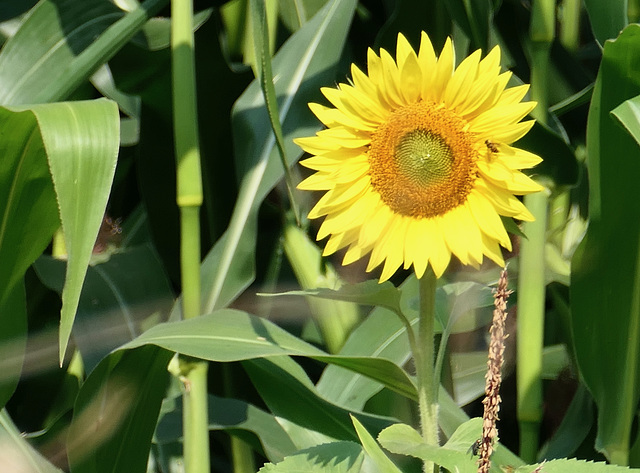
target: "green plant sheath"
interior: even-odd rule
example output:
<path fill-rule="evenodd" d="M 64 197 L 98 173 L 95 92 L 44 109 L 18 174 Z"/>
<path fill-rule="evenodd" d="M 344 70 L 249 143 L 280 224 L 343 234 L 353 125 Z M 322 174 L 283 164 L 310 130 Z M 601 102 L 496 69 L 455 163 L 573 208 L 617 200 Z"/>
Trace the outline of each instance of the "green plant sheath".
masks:
<path fill-rule="evenodd" d="M 536 460 L 539 443 L 539 431 L 542 414 L 542 360 L 544 324 L 545 280 L 545 251 L 548 205 L 548 195 L 545 191 L 525 196 L 524 203 L 534 216 L 536 221 L 525 223 L 523 230 L 527 237 L 522 239 L 521 245 L 518 287 L 518 296 L 517 415 L 520 427 L 520 455 L 522 459 L 531 464 Z M 555 35 L 555 0 L 535 0 L 532 4 L 532 16 L 530 28 L 531 50 L 531 96 L 538 104 L 532 115 L 542 123 L 546 123 L 548 115 L 548 84 L 550 47 Z"/>
<path fill-rule="evenodd" d="M 180 209 L 181 229 L 181 275 L 183 295 L 183 315 L 186 320 L 200 315 L 200 237 L 199 211 L 202 201 L 202 184 L 197 119 L 193 27 L 193 7 L 190 0 L 172 0 L 172 32 L 171 36 L 172 56 L 174 128 L 177 166 L 177 202 Z M 181 374 L 184 385 L 183 403 L 184 407 L 183 419 L 184 437 L 183 446 L 185 469 L 187 473 L 208 473 L 210 469 L 208 432 L 207 373 L 207 362 L 192 360 L 180 360 Z"/>
<path fill-rule="evenodd" d="M 520 262 L 518 285 L 518 322 L 517 341 L 518 345 L 517 362 L 517 415 L 520 426 L 520 457 L 528 463 L 535 462 L 539 442 L 538 438 L 540 423 L 542 416 L 542 359 L 544 324 L 545 281 L 544 260 L 548 197 L 544 191 L 527 196 L 525 203 L 536 219 L 534 222 L 527 222 L 523 229 L 528 238 L 521 241 Z"/>

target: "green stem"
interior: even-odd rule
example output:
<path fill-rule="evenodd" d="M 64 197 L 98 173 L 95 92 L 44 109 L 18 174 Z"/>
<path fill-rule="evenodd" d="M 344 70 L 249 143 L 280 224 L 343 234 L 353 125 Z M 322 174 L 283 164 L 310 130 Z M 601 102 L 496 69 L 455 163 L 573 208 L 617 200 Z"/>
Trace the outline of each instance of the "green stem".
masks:
<path fill-rule="evenodd" d="M 439 383 L 435 376 L 434 367 L 434 346 L 435 306 L 436 278 L 430 266 L 419 281 L 419 295 L 420 305 L 419 322 L 413 355 L 416 366 L 416 374 L 418 386 L 418 393 L 419 411 L 422 435 L 426 443 L 432 445 L 439 445 L 438 425 L 437 396 Z M 434 471 L 434 466 L 432 462 L 425 462 L 423 467 L 425 473 Z"/>
<path fill-rule="evenodd" d="M 535 0 L 532 4 L 532 17 L 530 29 L 531 47 L 531 93 L 533 100 L 537 101 L 538 105 L 532 114 L 535 118 L 543 123 L 547 123 L 549 102 L 548 97 L 549 62 L 551 45 L 555 35 L 555 0 Z"/>
<path fill-rule="evenodd" d="M 518 308 L 517 399 L 517 415 L 520 427 L 520 457 L 528 463 L 535 462 L 539 445 L 539 430 L 542 417 L 542 384 L 541 380 L 544 324 L 545 284 L 545 251 L 549 193 L 544 191 L 525 196 L 524 203 L 534 216 L 536 221 L 525 223 L 523 230 L 527 238 L 523 238 L 521 243 L 518 288 Z M 532 4 L 532 16 L 530 28 L 531 48 L 531 96 L 539 104 L 531 114 L 542 123 L 548 123 L 550 50 L 555 34 L 555 0 L 534 0 Z"/>
<path fill-rule="evenodd" d="M 564 0 L 562 4 L 561 26 L 560 33 L 560 42 L 568 51 L 573 52 L 577 51 L 579 44 L 580 18 L 581 8 L 582 4 L 581 0 Z"/>
<path fill-rule="evenodd" d="M 522 239 L 520 252 L 518 288 L 517 375 L 517 415 L 520 426 L 520 457 L 530 464 L 536 461 L 539 442 L 539 430 L 542 417 L 542 363 L 544 324 L 545 290 L 545 252 L 548 199 L 548 194 L 544 191 L 525 196 L 525 204 L 534 216 L 536 221 L 525 223 L 523 230 L 527 237 Z"/>
<path fill-rule="evenodd" d="M 208 425 L 208 405 L 207 380 L 208 364 L 201 361 L 182 361 L 181 370 L 185 375 L 183 399 L 183 453 L 186 473 L 210 473 Z"/>
<path fill-rule="evenodd" d="M 197 117 L 193 25 L 193 6 L 190 0 L 172 0 L 172 25 L 171 36 L 174 127 L 177 169 L 177 202 L 180 209 L 181 226 L 181 275 L 183 295 L 182 304 L 183 318 L 188 319 L 199 316 L 201 312 L 200 301 L 200 226 L 199 213 L 202 202 L 202 182 Z M 180 359 L 181 378 L 184 383 L 183 404 L 184 454 L 185 472 L 190 473 L 210 473 L 208 420 L 207 363 L 199 360 Z"/>

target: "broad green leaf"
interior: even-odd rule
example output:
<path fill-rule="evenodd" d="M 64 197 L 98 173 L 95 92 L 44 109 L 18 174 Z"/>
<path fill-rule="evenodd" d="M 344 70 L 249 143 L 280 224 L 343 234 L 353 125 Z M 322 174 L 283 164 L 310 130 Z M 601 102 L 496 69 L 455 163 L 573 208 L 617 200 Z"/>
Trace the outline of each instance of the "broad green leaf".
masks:
<path fill-rule="evenodd" d="M 79 1 L 75 0 L 46 0 L 38 3 L 18 31 L 4 46 L 0 54 L 0 104 L 28 104 L 48 102 L 67 98 L 75 89 L 112 56 L 156 13 L 166 4 L 169 0 L 146 0 L 135 10 L 125 14 L 112 3 L 99 0 Z"/>
<path fill-rule="evenodd" d="M 334 441 L 335 439 L 327 435 L 321 433 L 315 430 L 305 428 L 283 417 L 276 417 L 276 418 L 280 426 L 284 429 L 295 445 L 297 451 Z"/>
<path fill-rule="evenodd" d="M 345 285 L 336 290 L 321 288 L 302 291 L 290 291 L 285 293 L 273 294 L 262 294 L 269 296 L 309 296 L 332 300 L 352 302 L 363 305 L 367 305 L 379 307 L 384 307 L 397 314 L 401 313 L 400 304 L 400 293 L 391 282 L 387 281 L 381 284 L 374 280 L 368 280 L 361 283 L 350 285 Z"/>
<path fill-rule="evenodd" d="M 477 458 L 471 456 L 469 449 L 482 434 L 482 418 L 473 418 L 461 424 L 451 436 L 444 446 L 440 447 L 426 444 L 419 433 L 409 426 L 404 424 L 397 424 L 389 427 L 379 434 L 378 439 L 382 446 L 391 452 L 413 456 L 424 460 L 433 461 L 451 471 L 455 471 L 472 473 L 477 471 Z M 524 463 L 500 444 L 495 444 L 492 459 L 492 464 L 504 466 L 517 467 Z"/>
<path fill-rule="evenodd" d="M 228 431 L 232 434 L 238 431 L 245 431 L 254 434 L 259 441 L 260 447 L 271 462 L 278 462 L 299 450 L 291 437 L 281 425 L 276 417 L 246 402 L 237 399 L 225 398 L 210 395 L 208 403 L 209 411 L 209 430 L 223 430 Z M 182 438 L 183 433 L 182 424 L 182 409 L 178 399 L 174 401 L 180 405 L 169 413 L 164 415 L 158 424 L 155 434 L 155 443 L 164 444 L 177 441 Z"/>
<path fill-rule="evenodd" d="M 358 473 L 361 471 L 364 454 L 361 446 L 354 442 L 333 442 L 308 449 L 286 458 L 282 462 L 275 464 L 268 464 L 259 470 L 260 473 L 298 473 L 302 472 L 315 473 Z"/>
<path fill-rule="evenodd" d="M 144 347 L 136 350 L 116 352 L 103 360 L 84 383 L 77 398 L 67 441 L 68 454 L 72 473 L 118 473 L 128 471 L 145 471 L 148 460 L 151 441 L 169 376 L 167 366 L 172 354 L 156 347 Z"/>
<path fill-rule="evenodd" d="M 62 471 L 49 462 L 38 452 L 33 448 L 14 424 L 6 410 L 2 409 L 0 413 L 0 464 L 4 471 L 38 473 L 62 473 Z"/>
<path fill-rule="evenodd" d="M 601 46 L 604 46 L 606 41 L 611 39 L 615 39 L 624 28 L 628 25 L 627 10 L 628 0 L 609 0 L 604 2 L 599 0 L 585 0 L 584 4 L 588 13 L 591 26 L 595 37 Z"/>
<path fill-rule="evenodd" d="M 532 465 L 523 466 L 516 469 L 513 473 L 604 473 L 611 473 L 638 472 L 639 470 L 615 465 L 611 465 L 603 462 L 596 462 L 573 459 L 559 459 Z"/>
<path fill-rule="evenodd" d="M 401 473 L 401 471 L 387 456 L 380 447 L 376 441 L 355 417 L 352 417 L 352 421 L 364 450 L 376 465 L 381 473 Z"/>
<path fill-rule="evenodd" d="M 369 315 L 352 333 L 339 355 L 368 356 L 388 359 L 401 366 L 407 362 L 411 356 L 404 326 L 396 313 L 378 306 Z M 451 316 L 453 333 L 468 331 L 490 323 L 491 314 L 476 313 L 473 309 L 492 305 L 491 290 L 477 283 L 460 282 L 446 285 L 437 289 L 436 298 L 436 311 L 444 322 Z M 362 409 L 367 400 L 383 388 L 381 384 L 355 373 L 346 371 L 333 365 L 326 368 L 318 384 L 318 390 L 325 396 L 340 405 L 357 409 Z M 401 286 L 401 299 L 403 310 L 412 324 L 417 323 L 417 286 L 415 278 L 411 278 Z M 364 296 L 370 303 L 374 301 L 380 302 L 384 298 L 396 299 L 390 290 L 374 282 L 381 292 L 378 294 L 373 286 L 368 283 L 356 286 L 356 293 L 359 288 L 364 289 Z M 339 289 L 337 296 L 352 298 L 351 289 L 347 287 Z M 436 332 L 441 333 L 442 325 L 436 322 Z M 387 300 L 386 304 L 395 305 Z"/>
<path fill-rule="evenodd" d="M 367 317 L 350 335 L 339 354 L 346 356 L 368 356 L 392 360 L 399 365 L 403 365 L 410 357 L 409 345 L 404 326 L 396 314 L 387 309 L 376 308 Z M 324 371 L 317 385 L 318 392 L 333 402 L 346 408 L 361 409 L 371 397 L 382 389 L 383 385 L 359 374 L 344 369 L 338 366 L 330 365 Z"/>
<path fill-rule="evenodd" d="M 111 255 L 107 261 L 89 266 L 79 300 L 77 314 L 73 329 L 75 343 L 82 354 L 85 368 L 88 373 L 111 351 L 142 333 L 146 327 L 164 320 L 173 302 L 172 290 L 157 255 L 148 244 L 125 249 Z M 62 292 L 66 263 L 43 255 L 35 262 L 35 268 L 40 279 L 50 288 L 58 292 Z"/>
<path fill-rule="evenodd" d="M 63 303 L 59 339 L 59 357 L 62 362 L 71 331 L 86 271 L 104 214 L 115 170 L 119 145 L 119 115 L 116 103 L 103 99 L 93 101 L 48 104 L 32 106 L 31 110 L 36 117 L 46 152 L 56 194 L 68 257 L 67 273 L 62 296 Z"/>
<path fill-rule="evenodd" d="M 134 340 L 124 345 L 122 349 L 130 349 L 149 344 L 156 345 L 171 351 L 206 360 L 226 362 L 281 355 L 293 355 L 310 357 L 323 362 L 336 364 L 358 372 L 384 383 L 390 388 L 408 397 L 415 398 L 415 385 L 401 368 L 389 360 L 367 357 L 329 355 L 264 319 L 234 309 L 222 309 L 214 313 L 187 320 L 156 325 Z"/>
<path fill-rule="evenodd" d="M 631 136 L 635 139 L 635 140 L 640 146 L 640 96 L 636 96 L 633 98 L 625 101 L 611 112 L 620 122 Z"/>
<path fill-rule="evenodd" d="M 605 453 L 612 462 L 626 464 L 632 427 L 640 395 L 640 315 L 640 220 L 628 216 L 640 214 L 640 189 L 636 183 L 640 172 L 640 147 L 609 113 L 617 107 L 640 93 L 640 76 L 634 72 L 640 69 L 640 25 L 629 25 L 617 39 L 606 43 L 589 113 L 587 137 L 589 180 L 589 228 L 572 261 L 571 310 L 573 335 L 577 362 L 580 372 L 598 407 L 598 432 L 596 447 Z"/>
<path fill-rule="evenodd" d="M 21 364 L 19 337 L 25 331 L 24 308 L 18 307 L 16 287 L 29 265 L 45 250 L 62 217 L 64 227 L 70 227 L 67 243 L 72 267 L 68 276 L 70 290 L 66 291 L 62 322 L 70 330 L 77 303 L 73 296 L 78 295 L 104 211 L 113 173 L 118 145 L 118 113 L 116 105 L 105 100 L 87 102 L 62 103 L 5 109 L 0 109 L 0 123 L 5 139 L 0 140 L 0 148 L 3 158 L 0 164 L 0 286 L 0 325 L 7 328 L 1 332 L 3 337 L 16 337 L 16 350 L 11 359 Z M 8 391 L 2 389 L 4 396 L 12 390 L 10 380 Z M 15 366 L 7 374 L 15 372 Z M 10 301 L 7 294 L 13 294 Z"/>
<path fill-rule="evenodd" d="M 254 256 L 255 240 L 253 232 L 244 233 L 246 228 L 255 228 L 258 208 L 267 194 L 281 178 L 283 174 L 282 165 L 274 148 L 275 143 L 258 81 L 254 81 L 235 104 L 232 117 L 237 171 L 242 178 L 240 190 L 229 227 L 203 264 L 203 312 L 207 313 L 229 304 L 254 278 Z M 332 0 L 287 41 L 273 58 L 273 75 L 279 77 L 275 85 L 282 126 L 284 130 L 287 156 L 295 162 L 302 152 L 292 142 L 292 138 L 311 135 L 318 127 L 305 105 L 312 97 L 316 97 L 320 86 L 332 80 L 332 72 L 338 61 L 355 6 L 355 0 Z"/>
<path fill-rule="evenodd" d="M 354 415 L 369 431 L 377 433 L 393 423 L 393 419 L 370 414 L 354 412 L 343 408 L 328 401 L 319 395 L 302 367 L 289 357 L 281 356 L 280 357 L 262 358 L 244 361 L 243 366 L 249 375 L 260 396 L 273 414 L 286 419 L 309 430 L 318 432 L 337 440 L 358 440 L 350 416 Z"/>
<path fill-rule="evenodd" d="M 383 447 L 393 453 L 408 455 L 416 457 L 426 461 L 432 461 L 450 471 L 457 471 L 461 473 L 473 473 L 477 472 L 476 458 L 469 454 L 468 449 L 481 436 L 482 428 L 482 419 L 475 418 L 461 425 L 447 443 L 442 447 L 426 444 L 419 433 L 409 426 L 404 424 L 398 424 L 388 427 L 379 434 L 378 440 Z"/>
<path fill-rule="evenodd" d="M 439 393 L 439 424 L 445 436 L 452 438 L 459 427 L 470 420 L 468 415 L 459 407 L 456 404 L 446 391 L 442 386 Z M 525 464 L 519 457 L 500 444 L 496 444 L 492 458 L 497 465 L 508 465 L 517 466 Z M 468 425 L 473 426 L 473 424 Z"/>

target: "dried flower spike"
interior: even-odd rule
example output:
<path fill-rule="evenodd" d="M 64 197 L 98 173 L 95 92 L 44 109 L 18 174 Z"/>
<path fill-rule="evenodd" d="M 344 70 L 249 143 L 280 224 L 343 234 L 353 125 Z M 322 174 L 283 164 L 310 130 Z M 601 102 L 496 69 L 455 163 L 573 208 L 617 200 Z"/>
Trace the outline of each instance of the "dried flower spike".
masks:
<path fill-rule="evenodd" d="M 505 267 L 500 276 L 497 288 L 494 293 L 494 304 L 493 319 L 490 331 L 491 335 L 489 349 L 488 370 L 486 376 L 483 422 L 483 431 L 479 450 L 478 473 L 488 473 L 490 466 L 490 458 L 493 451 L 493 444 L 498 434 L 496 425 L 501 401 L 499 391 L 501 380 L 501 372 L 504 358 L 505 340 L 505 322 L 507 314 L 507 300 L 512 291 L 508 290 L 507 271 Z"/>

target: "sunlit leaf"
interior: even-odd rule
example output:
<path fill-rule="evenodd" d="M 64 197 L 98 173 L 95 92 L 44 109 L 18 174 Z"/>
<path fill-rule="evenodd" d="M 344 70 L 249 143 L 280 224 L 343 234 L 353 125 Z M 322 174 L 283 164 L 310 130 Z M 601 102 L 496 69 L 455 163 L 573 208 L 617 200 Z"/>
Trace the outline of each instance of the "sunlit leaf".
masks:
<path fill-rule="evenodd" d="M 359 473 L 361 469 L 364 456 L 361 446 L 354 442 L 335 442 L 322 445 L 305 450 L 286 458 L 282 462 L 275 464 L 267 464 L 258 471 L 262 473 L 298 473 L 302 471 L 312 473 Z"/>
<path fill-rule="evenodd" d="M 375 440 L 355 417 L 352 420 L 360 441 L 365 451 L 377 466 L 380 472 L 387 473 L 401 473 L 401 471 L 388 457 L 383 451 L 382 449 Z"/>
<path fill-rule="evenodd" d="M 5 470 L 17 472 L 42 473 L 62 473 L 62 471 L 46 460 L 37 450 L 33 448 L 14 424 L 6 410 L 2 409 L 0 412 L 0 444 L 2 451 L 0 454 L 0 463 Z"/>
<path fill-rule="evenodd" d="M 56 193 L 68 257 L 67 273 L 62 297 L 63 303 L 59 338 L 60 348 L 60 361 L 64 357 L 79 299 L 85 274 L 104 214 L 115 170 L 119 145 L 119 117 L 116 103 L 101 99 L 96 101 L 36 105 L 31 108 L 38 122 L 47 156 Z"/>
<path fill-rule="evenodd" d="M 38 3 L 20 29 L 7 43 L 0 53 L 0 104 L 29 104 L 47 102 L 64 99 L 123 46 L 168 0 L 147 0 L 138 8 L 126 14 L 112 3 L 99 0 L 82 1 L 70 0 L 47 1 Z"/>
<path fill-rule="evenodd" d="M 169 376 L 167 366 L 172 354 L 156 347 L 145 347 L 135 350 L 117 352 L 104 359 L 84 383 L 77 398 L 72 422 L 67 439 L 67 446 L 71 471 L 75 473 L 117 473 L 125 471 L 145 471 L 152 437 Z"/>
<path fill-rule="evenodd" d="M 640 350 L 637 341 L 640 337 L 640 220 L 628 216 L 640 213 L 640 189 L 637 184 L 637 178 L 640 174 L 640 146 L 610 115 L 611 110 L 640 93 L 640 77 L 635 73 L 640 67 L 640 25 L 629 25 L 617 40 L 605 44 L 603 58 L 590 107 L 587 137 L 589 180 L 589 228 L 572 261 L 571 310 L 573 335 L 577 361 L 580 372 L 598 407 L 598 433 L 596 447 L 605 453 L 611 461 L 626 464 L 632 428 L 640 395 Z"/>
<path fill-rule="evenodd" d="M 326 363 L 334 363 L 363 374 L 385 384 L 392 389 L 408 397 L 415 398 L 415 386 L 403 370 L 390 360 L 363 356 L 350 356 L 330 355 L 287 332 L 269 321 L 240 311 L 229 309 L 222 309 L 214 313 L 187 320 L 156 325 L 121 348 L 129 349 L 149 344 L 157 345 L 171 351 L 206 360 L 226 362 L 281 355 L 294 355 L 310 357 Z"/>
<path fill-rule="evenodd" d="M 633 97 L 634 98 L 627 100 L 617 107 L 611 112 L 620 122 L 628 132 L 640 146 L 640 96 Z"/>
<path fill-rule="evenodd" d="M 19 340 L 25 326 L 23 309 L 16 307 L 17 285 L 28 267 L 45 249 L 61 219 L 65 230 L 70 269 L 67 275 L 67 287 L 64 294 L 60 336 L 60 359 L 62 360 L 75 313 L 83 279 L 102 219 L 113 176 L 119 141 L 117 108 L 112 101 L 98 100 L 84 102 L 62 103 L 0 109 L 0 125 L 6 138 L 0 141 L 3 158 L 0 167 L 0 213 L 3 217 L 0 236 L 0 306 L 10 302 L 7 295 L 11 293 L 11 310 L 0 310 L 0 322 L 5 329 L 2 333 Z M 20 350 L 16 350 L 14 361 L 21 365 Z M 16 373 L 14 365 L 7 373 Z"/>
<path fill-rule="evenodd" d="M 73 328 L 75 343 L 82 353 L 85 369 L 89 372 L 111 351 L 142 333 L 147 327 L 164 320 L 173 302 L 172 290 L 156 254 L 149 245 L 142 245 L 120 251 L 110 256 L 106 262 L 89 266 L 87 272 L 78 304 L 77 316 Z M 62 293 L 66 263 L 43 255 L 34 264 L 39 277 L 49 288 Z"/>
<path fill-rule="evenodd" d="M 255 240 L 253 232 L 245 232 L 247 228 L 255 228 L 255 220 L 259 206 L 267 194 L 282 177 L 283 171 L 269 123 L 259 82 L 255 80 L 235 104 L 232 117 L 234 129 L 235 156 L 239 175 L 243 176 L 239 194 L 230 224 L 222 239 L 216 244 L 203 264 L 203 308 L 205 313 L 228 305 L 254 278 L 254 254 Z M 287 156 L 295 163 L 302 151 L 291 141 L 294 137 L 311 135 L 318 125 L 305 105 L 312 97 L 317 97 L 319 87 L 332 80 L 332 72 L 337 64 L 355 5 L 355 0 L 332 0 L 287 41 L 273 58 L 273 74 L 277 79 L 275 86 L 285 139 Z"/>

